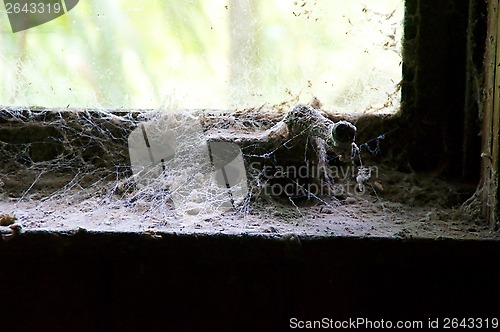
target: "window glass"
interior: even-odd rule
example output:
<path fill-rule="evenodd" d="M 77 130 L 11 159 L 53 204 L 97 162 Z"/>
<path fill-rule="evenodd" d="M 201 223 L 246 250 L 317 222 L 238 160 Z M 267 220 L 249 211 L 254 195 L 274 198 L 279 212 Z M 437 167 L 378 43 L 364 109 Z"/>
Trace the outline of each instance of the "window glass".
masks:
<path fill-rule="evenodd" d="M 124 0 L 82 0 L 65 14 L 39 26 L 13 33 L 6 7 L 0 6 L 0 105 L 17 106 L 115 108 L 199 108 L 232 109 L 279 103 L 294 98 L 305 103 L 315 95 L 327 109 L 346 112 L 393 111 L 399 107 L 398 84 L 401 78 L 401 45 L 404 5 L 402 0 L 351 1 L 339 0 L 291 1 L 279 0 L 197 0 L 187 1 L 157 0 L 138 1 Z"/>

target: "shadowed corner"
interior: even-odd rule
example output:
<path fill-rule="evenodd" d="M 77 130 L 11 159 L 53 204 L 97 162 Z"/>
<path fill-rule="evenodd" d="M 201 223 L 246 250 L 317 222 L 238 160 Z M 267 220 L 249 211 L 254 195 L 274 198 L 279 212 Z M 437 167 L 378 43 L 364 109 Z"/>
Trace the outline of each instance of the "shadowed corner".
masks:
<path fill-rule="evenodd" d="M 11 27 L 13 33 L 15 33 L 29 29 L 49 22 L 63 15 L 72 9 L 78 4 L 79 0 L 50 0 L 43 2 L 28 0 L 4 0 L 4 3 Z"/>

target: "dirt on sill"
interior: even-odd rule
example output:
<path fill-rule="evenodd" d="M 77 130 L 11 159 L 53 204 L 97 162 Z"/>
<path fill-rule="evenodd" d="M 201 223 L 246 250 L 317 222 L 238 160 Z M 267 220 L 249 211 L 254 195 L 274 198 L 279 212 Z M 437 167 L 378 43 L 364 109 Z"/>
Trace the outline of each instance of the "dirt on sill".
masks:
<path fill-rule="evenodd" d="M 352 194 L 340 199 L 335 197 L 300 201 L 289 201 L 285 199 L 258 199 L 241 209 L 218 214 L 178 215 L 170 201 L 153 209 L 149 202 L 131 201 L 115 196 L 108 196 L 105 187 L 93 186 L 86 189 L 75 189 L 60 196 L 43 196 L 40 192 L 35 196 L 21 198 L 11 197 L 5 192 L 0 200 L 0 212 L 18 218 L 14 222 L 22 227 L 22 232 L 42 231 L 67 232 L 82 230 L 92 231 L 158 233 L 209 234 L 264 234 L 276 236 L 309 236 L 405 238 L 500 239 L 498 232 L 491 232 L 478 215 L 478 204 L 473 198 L 465 202 L 473 188 L 438 180 L 428 175 L 407 174 L 384 169 L 379 178 L 377 187 L 372 186 L 363 194 Z M 7 226 L 1 226 L 4 237 L 8 238 L 14 232 Z"/>

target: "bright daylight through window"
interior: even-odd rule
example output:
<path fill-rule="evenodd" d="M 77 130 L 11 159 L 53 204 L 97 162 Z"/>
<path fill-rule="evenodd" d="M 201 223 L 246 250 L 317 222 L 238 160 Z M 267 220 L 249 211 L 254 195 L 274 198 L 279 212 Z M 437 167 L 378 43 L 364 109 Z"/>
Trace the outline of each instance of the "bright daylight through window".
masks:
<path fill-rule="evenodd" d="M 327 110 L 346 112 L 363 112 L 370 111 L 395 112 L 399 106 L 399 83 L 401 79 L 401 46 L 404 5 L 402 0 L 353 1 L 335 0 L 209 0 L 173 1 L 84 0 L 66 14 L 35 28 L 13 33 L 4 7 L 0 12 L 0 71 L 2 75 L 0 86 L 0 105 L 45 107 L 151 109 L 163 107 L 183 109 L 192 108 L 232 110 L 268 104 L 273 105 L 295 97 L 300 102 L 308 102 L 313 96 L 318 98 Z"/>

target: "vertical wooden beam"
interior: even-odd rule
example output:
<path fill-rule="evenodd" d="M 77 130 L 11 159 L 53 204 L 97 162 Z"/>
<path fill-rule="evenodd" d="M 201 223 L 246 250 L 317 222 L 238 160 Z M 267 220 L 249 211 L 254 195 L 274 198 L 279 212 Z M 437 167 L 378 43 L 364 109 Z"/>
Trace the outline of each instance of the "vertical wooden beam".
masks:
<path fill-rule="evenodd" d="M 482 170 L 481 179 L 483 191 L 482 192 L 483 214 L 492 229 L 498 229 L 498 187 L 499 165 L 500 103 L 500 43 L 497 41 L 500 34 L 500 13 L 499 8 L 500 4 L 500 0 L 490 0 L 488 4 L 488 13 L 487 44 L 485 58 L 485 96 L 482 129 Z"/>

